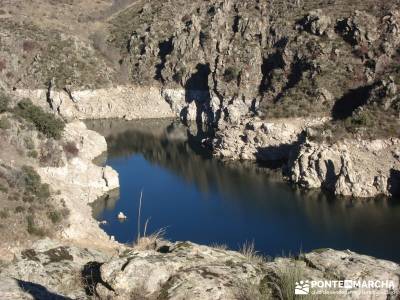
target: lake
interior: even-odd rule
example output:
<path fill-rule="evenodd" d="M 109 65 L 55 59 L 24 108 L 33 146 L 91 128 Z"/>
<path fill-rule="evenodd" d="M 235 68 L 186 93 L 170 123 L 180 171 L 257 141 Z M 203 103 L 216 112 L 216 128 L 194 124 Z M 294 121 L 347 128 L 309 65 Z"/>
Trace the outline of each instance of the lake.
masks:
<path fill-rule="evenodd" d="M 308 191 L 293 186 L 283 180 L 280 169 L 271 169 L 252 163 L 235 162 L 225 163 L 215 159 L 200 144 L 201 134 L 182 125 L 176 120 L 163 119 L 159 120 L 124 121 L 120 120 L 103 120 L 87 122 L 89 128 L 98 131 L 106 137 L 109 149 L 108 156 L 101 161 L 113 167 L 120 175 L 120 192 L 103 198 L 93 204 L 93 211 L 97 220 L 108 221 L 102 228 L 121 243 L 132 243 L 137 237 L 137 216 L 140 194 L 143 190 L 141 218 L 143 224 L 149 218 L 148 233 L 162 228 L 166 230 L 165 238 L 174 241 L 189 241 L 209 245 L 224 244 L 235 251 L 246 242 L 254 241 L 256 249 L 264 255 L 272 256 L 294 254 L 320 248 L 349 249 L 353 251 L 399 262 L 400 258 L 400 205 L 398 201 L 382 198 L 360 201 L 336 198 L 318 190 Z M 124 223 L 117 219 L 118 212 L 122 212 L 129 217 Z"/>

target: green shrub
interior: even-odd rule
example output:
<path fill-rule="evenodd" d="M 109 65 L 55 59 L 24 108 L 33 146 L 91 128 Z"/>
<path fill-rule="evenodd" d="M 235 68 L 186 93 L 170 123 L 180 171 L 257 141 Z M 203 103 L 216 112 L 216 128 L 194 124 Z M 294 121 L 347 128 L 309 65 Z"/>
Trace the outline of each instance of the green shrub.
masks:
<path fill-rule="evenodd" d="M 6 95 L 4 93 L 0 92 L 0 113 L 2 113 L 6 111 L 7 111 L 10 100 L 10 98 Z"/>
<path fill-rule="evenodd" d="M 43 184 L 41 183 L 41 179 L 39 175 L 32 167 L 28 166 L 23 166 L 22 169 L 24 173 L 24 179 L 26 195 L 29 196 L 35 196 L 41 200 L 45 200 L 49 198 L 50 196 L 50 192 L 49 185 L 47 184 Z M 31 202 L 29 198 L 23 197 L 26 198 L 26 202 Z"/>
<path fill-rule="evenodd" d="M 0 211 L 0 218 L 2 219 L 6 219 L 10 217 L 9 211 L 6 209 L 2 209 L 4 210 Z"/>
<path fill-rule="evenodd" d="M 8 192 L 8 188 L 2 184 L 0 182 L 0 192 L 8 193 L 6 192 Z"/>
<path fill-rule="evenodd" d="M 18 201 L 20 198 L 20 194 L 16 192 L 13 193 L 8 196 L 8 200 L 11 201 Z"/>
<path fill-rule="evenodd" d="M 223 77 L 224 75 L 224 79 L 226 82 L 230 82 L 237 79 L 239 76 L 240 72 L 241 71 L 234 67 L 228 67 L 225 71 Z"/>
<path fill-rule="evenodd" d="M 29 215 L 26 217 L 27 223 L 27 230 L 29 234 L 35 235 L 41 237 L 45 236 L 45 232 L 44 229 L 37 227 L 34 222 L 34 219 L 33 215 Z"/>
<path fill-rule="evenodd" d="M 31 137 L 28 137 L 24 138 L 25 145 L 28 150 L 33 150 L 35 147 L 35 145 Z"/>
<path fill-rule="evenodd" d="M 2 129 L 6 130 L 11 128 L 11 124 L 9 120 L 6 118 L 4 117 L 0 119 L 0 129 Z"/>
<path fill-rule="evenodd" d="M 25 208 L 22 206 L 17 206 L 15 209 L 15 213 L 21 213 L 25 211 Z"/>
<path fill-rule="evenodd" d="M 62 214 L 60 212 L 56 211 L 51 211 L 47 213 L 47 217 L 51 220 L 53 224 L 56 224 L 60 222 L 62 218 Z"/>
<path fill-rule="evenodd" d="M 64 128 L 65 124 L 62 120 L 56 118 L 53 114 L 45 112 L 41 108 L 36 106 L 28 99 L 24 99 L 17 104 L 16 113 L 27 121 L 31 122 L 35 125 L 36 129 L 44 134 L 49 138 L 60 139 L 62 132 Z"/>
<path fill-rule="evenodd" d="M 38 152 L 35 150 L 31 150 L 33 151 L 29 151 L 28 154 L 29 157 L 34 158 L 36 159 L 38 156 Z"/>

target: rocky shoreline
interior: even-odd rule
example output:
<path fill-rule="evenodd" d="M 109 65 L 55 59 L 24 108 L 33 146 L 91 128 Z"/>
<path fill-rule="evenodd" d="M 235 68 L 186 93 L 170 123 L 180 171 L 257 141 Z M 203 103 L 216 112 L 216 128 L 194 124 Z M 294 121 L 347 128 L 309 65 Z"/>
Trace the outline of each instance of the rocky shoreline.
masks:
<path fill-rule="evenodd" d="M 400 139 L 394 138 L 369 140 L 363 139 L 347 139 L 330 144 L 312 141 L 313 135 L 319 131 L 318 127 L 324 125 L 330 120 L 326 117 L 314 118 L 290 118 L 266 120 L 253 116 L 254 117 L 238 118 L 235 123 L 220 120 L 214 138 L 205 141 L 206 146 L 211 147 L 215 156 L 223 160 L 255 160 L 263 162 L 281 161 L 287 179 L 308 189 L 323 188 L 339 196 L 362 198 L 372 198 L 380 195 L 398 196 L 400 188 Z M 57 113 L 66 120 L 113 118 L 128 119 L 178 117 L 183 121 L 201 121 L 194 126 L 200 128 L 208 118 L 196 107 L 195 102 L 185 103 L 185 90 L 167 91 L 157 87 L 143 88 L 132 86 L 121 87 L 107 89 L 78 91 L 30 90 L 15 90 L 14 95 L 19 98 L 29 97 L 33 102 L 46 110 Z M 363 167 L 366 161 L 370 162 L 367 168 Z"/>

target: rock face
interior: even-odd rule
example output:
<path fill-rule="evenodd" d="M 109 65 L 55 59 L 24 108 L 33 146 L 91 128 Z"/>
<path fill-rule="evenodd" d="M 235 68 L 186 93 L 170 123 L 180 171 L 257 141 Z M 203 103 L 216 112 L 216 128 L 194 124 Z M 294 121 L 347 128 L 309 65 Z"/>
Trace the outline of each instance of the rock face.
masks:
<path fill-rule="evenodd" d="M 352 141 L 347 141 L 328 146 L 328 145 L 312 143 L 312 142 L 301 145 L 298 152 L 294 153 L 291 161 L 289 164 L 291 168 L 291 180 L 307 188 L 324 188 L 328 190 L 334 191 L 336 195 L 359 197 L 374 197 L 381 194 L 390 195 L 397 195 L 398 177 L 400 166 L 400 161 L 396 156 L 400 143 L 400 139 L 391 139 L 387 140 L 363 141 L 362 142 Z"/>
<path fill-rule="evenodd" d="M 325 118 L 307 119 L 280 119 L 268 121 L 253 118 L 251 119 L 243 119 L 240 124 L 236 125 L 225 124 L 225 127 L 221 126 L 212 142 L 215 156 L 227 160 L 258 160 L 263 161 L 288 160 L 290 152 L 303 139 L 302 134 L 305 129 L 310 126 L 321 124 L 326 120 Z"/>
<path fill-rule="evenodd" d="M 86 126 L 81 121 L 66 124 L 63 140 L 74 142 L 77 146 L 78 150 L 77 156 L 72 158 L 66 162 L 65 166 L 59 167 L 51 167 L 39 168 L 38 171 L 43 181 L 55 188 L 59 191 L 57 197 L 63 199 L 67 207 L 71 212 L 69 218 L 70 226 L 62 231 L 62 238 L 72 239 L 89 244 L 107 245 L 109 238 L 98 226 L 96 222 L 91 217 L 91 208 L 87 205 L 108 192 L 119 188 L 119 181 L 117 172 L 107 166 L 101 167 L 94 164 L 92 160 L 107 150 L 107 145 L 104 137 L 93 131 L 87 130 Z"/>
<path fill-rule="evenodd" d="M 398 78 L 391 70 L 397 64 L 395 50 L 399 41 L 396 35 L 398 24 L 399 9 L 392 0 L 381 12 L 378 8 L 371 9 L 371 5 L 360 6 L 350 1 L 339 3 L 322 2 L 314 6 L 310 2 L 304 15 L 304 7 L 294 4 L 280 4 L 248 0 L 244 1 L 231 0 L 190 3 L 180 0 L 175 0 L 165 4 L 155 0 L 150 4 L 136 4 L 111 21 L 111 39 L 120 45 L 130 45 L 121 51 L 126 55 L 124 61 L 133 74 L 132 79 L 135 83 L 151 85 L 158 84 L 162 86 L 164 97 L 177 114 L 188 120 L 199 120 L 217 125 L 221 120 L 236 124 L 244 117 L 255 114 L 280 117 L 307 116 L 313 115 L 326 116 L 332 110 L 335 103 L 352 90 L 367 86 L 379 80 L 387 72 Z"/>
<path fill-rule="evenodd" d="M 117 118 L 124 118 L 128 120 L 146 118 L 157 118 L 174 117 L 176 116 L 168 104 L 161 95 L 159 89 L 154 87 L 119 86 L 114 88 L 108 88 L 92 90 L 80 90 L 76 91 L 56 90 L 50 88 L 50 90 L 16 90 L 15 95 L 20 98 L 30 98 L 35 104 L 47 109 L 51 108 L 55 112 L 59 114 L 67 120 L 86 119 Z"/>
<path fill-rule="evenodd" d="M 302 255 L 297 258 L 279 258 L 268 262 L 256 256 L 244 255 L 237 252 L 197 245 L 190 242 L 162 243 L 153 250 L 120 249 L 118 254 L 111 255 L 74 246 L 68 246 L 49 240 L 42 240 L 16 256 L 15 261 L 0 270 L 0 299 L 49 299 L 53 297 L 57 299 L 91 299 L 92 295 L 105 299 L 197 299 L 201 300 L 228 299 L 280 299 L 281 295 L 294 296 L 295 282 L 302 280 L 355 280 L 391 282 L 389 286 L 372 289 L 346 289 L 346 299 L 365 299 L 365 295 L 359 292 L 372 292 L 375 299 L 394 299 L 399 292 L 399 282 L 400 266 L 395 263 L 378 259 L 348 251 L 337 251 L 330 249 L 321 249 Z M 312 288 L 310 292 L 318 292 L 318 288 Z"/>

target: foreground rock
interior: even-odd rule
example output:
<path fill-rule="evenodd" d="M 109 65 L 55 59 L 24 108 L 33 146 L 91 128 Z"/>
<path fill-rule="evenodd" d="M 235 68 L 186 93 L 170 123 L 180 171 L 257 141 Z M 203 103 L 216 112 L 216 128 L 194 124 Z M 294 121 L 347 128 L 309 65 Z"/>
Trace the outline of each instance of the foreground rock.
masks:
<path fill-rule="evenodd" d="M 338 251 L 326 249 L 311 252 L 296 259 L 280 258 L 267 262 L 255 255 L 244 255 L 237 252 L 197 245 L 189 242 L 179 242 L 175 243 L 159 242 L 152 250 L 120 249 L 119 254 L 112 256 L 92 250 L 71 246 L 66 246 L 50 240 L 42 240 L 16 256 L 16 261 L 0 270 L 0 299 L 48 299 L 52 297 L 56 299 L 88 299 L 95 294 L 101 299 L 226 299 L 269 299 L 293 296 L 296 281 L 305 280 L 375 280 L 390 281 L 392 288 L 362 289 L 362 292 L 374 292 L 374 299 L 392 299 L 399 291 L 400 266 L 395 263 L 357 254 L 350 251 Z M 359 289 L 345 289 L 347 299 L 366 299 Z"/>

